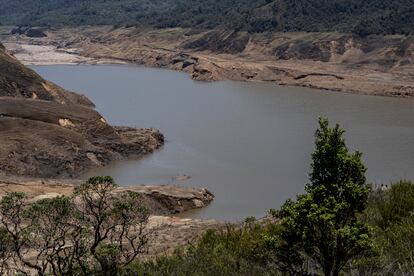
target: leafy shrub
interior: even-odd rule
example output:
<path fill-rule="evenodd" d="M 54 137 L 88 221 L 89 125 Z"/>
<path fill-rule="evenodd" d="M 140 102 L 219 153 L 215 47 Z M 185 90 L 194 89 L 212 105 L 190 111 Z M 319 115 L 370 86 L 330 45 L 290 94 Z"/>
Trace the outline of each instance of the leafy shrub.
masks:
<path fill-rule="evenodd" d="M 115 275 L 118 270 L 132 262 L 139 255 L 146 251 L 149 234 L 145 229 L 148 221 L 149 212 L 142 204 L 138 194 L 130 192 L 123 195 L 121 199 L 113 194 L 116 185 L 111 177 L 93 177 L 83 184 L 77 186 L 72 197 L 60 197 L 43 199 L 31 204 L 27 202 L 26 196 L 22 193 L 9 193 L 0 200 L 0 269 L 9 273 L 24 274 L 36 272 L 40 275 L 50 274 L 57 275 L 88 275 L 92 273 L 107 275 Z"/>
<path fill-rule="evenodd" d="M 229 226 L 225 229 L 221 231 L 211 230 L 206 232 L 198 242 L 185 248 L 177 250 L 172 256 L 166 256 L 141 264 L 136 263 L 135 266 L 129 267 L 133 271 L 138 272 L 138 275 L 227 275 L 276 275 L 279 273 L 274 269 L 273 262 L 273 253 L 267 250 L 264 244 L 266 235 L 274 235 L 278 232 L 278 228 L 277 224 L 270 224 L 262 225 L 256 222 L 248 222 L 242 227 Z"/>
<path fill-rule="evenodd" d="M 367 209 L 362 217 L 373 229 L 374 242 L 378 252 L 376 256 L 368 256 L 355 263 L 355 268 L 363 275 L 376 273 L 380 273 L 384 275 L 414 275 L 414 183 L 407 181 L 401 181 L 396 183 L 391 184 L 389 189 L 372 191 Z"/>

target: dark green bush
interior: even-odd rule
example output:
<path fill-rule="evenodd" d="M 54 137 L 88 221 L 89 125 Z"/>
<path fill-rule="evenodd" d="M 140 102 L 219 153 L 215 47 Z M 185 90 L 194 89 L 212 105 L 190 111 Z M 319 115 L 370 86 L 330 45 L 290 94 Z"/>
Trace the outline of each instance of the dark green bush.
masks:
<path fill-rule="evenodd" d="M 407 181 L 401 181 L 390 185 L 389 190 L 375 190 L 371 192 L 368 206 L 363 216 L 364 220 L 371 225 L 378 254 L 374 256 L 368 256 L 356 262 L 355 266 L 362 274 L 373 273 L 380 273 L 383 275 L 414 275 L 414 183 Z"/>
<path fill-rule="evenodd" d="M 262 225 L 256 222 L 248 222 L 242 227 L 229 226 L 225 229 L 221 231 L 211 230 L 206 232 L 198 242 L 186 248 L 178 250 L 171 256 L 160 257 L 156 261 L 152 261 L 141 264 L 137 263 L 129 268 L 132 271 L 138 272 L 138 275 L 246 275 L 277 275 L 278 273 L 273 266 L 273 252 L 267 250 L 265 246 L 265 238 L 269 235 L 275 235 L 279 230 L 277 224 L 270 224 Z"/>

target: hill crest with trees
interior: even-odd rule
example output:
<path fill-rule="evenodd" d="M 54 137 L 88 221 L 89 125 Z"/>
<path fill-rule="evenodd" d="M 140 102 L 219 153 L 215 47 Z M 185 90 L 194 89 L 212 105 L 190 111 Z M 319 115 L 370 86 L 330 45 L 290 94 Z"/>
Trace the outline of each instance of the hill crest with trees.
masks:
<path fill-rule="evenodd" d="M 189 27 L 203 29 L 224 29 L 243 30 L 255 33 L 271 31 L 291 32 L 295 31 L 316 32 L 338 32 L 353 33 L 361 35 L 378 34 L 411 34 L 414 29 L 414 2 L 409 0 L 311 0 L 224 0 L 220 1 L 212 0 L 158 0 L 154 1 L 146 0 L 121 0 L 117 1 L 97 0 L 22 0 L 18 1 L 8 0 L 0 0 L 0 25 L 64 26 L 93 25 L 148 26 L 159 28 L 182 27 Z"/>

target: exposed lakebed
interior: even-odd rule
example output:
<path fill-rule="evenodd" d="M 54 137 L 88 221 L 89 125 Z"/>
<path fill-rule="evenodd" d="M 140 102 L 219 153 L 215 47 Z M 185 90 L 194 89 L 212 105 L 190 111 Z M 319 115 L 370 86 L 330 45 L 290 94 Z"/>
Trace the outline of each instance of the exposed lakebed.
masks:
<path fill-rule="evenodd" d="M 175 184 L 208 188 L 216 197 L 210 206 L 187 215 L 195 217 L 234 220 L 250 216 L 262 216 L 270 208 L 277 208 L 288 198 L 302 192 L 309 172 L 310 156 L 313 149 L 313 134 L 317 126 L 317 116 L 327 116 L 333 123 L 338 122 L 346 131 L 347 142 L 351 150 L 363 151 L 363 158 L 368 168 L 367 177 L 370 182 L 387 184 L 398 179 L 414 179 L 414 100 L 337 93 L 296 87 L 277 86 L 273 83 L 221 82 L 208 83 L 192 81 L 187 74 L 173 71 L 126 66 L 53 65 L 32 67 L 45 78 L 66 88 L 86 95 L 97 105 L 97 109 L 112 125 L 125 125 L 135 127 L 156 127 L 166 136 L 165 147 L 144 159 L 116 162 L 106 167 L 95 169 L 86 175 L 112 175 L 120 184 Z"/>

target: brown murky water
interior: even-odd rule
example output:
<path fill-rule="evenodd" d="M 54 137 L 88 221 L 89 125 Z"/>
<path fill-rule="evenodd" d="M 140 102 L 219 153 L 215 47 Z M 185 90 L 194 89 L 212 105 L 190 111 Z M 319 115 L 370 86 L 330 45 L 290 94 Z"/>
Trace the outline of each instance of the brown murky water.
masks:
<path fill-rule="evenodd" d="M 84 93 L 96 103 L 98 111 L 102 113 L 111 124 L 159 128 L 165 135 L 167 140 L 164 148 L 145 159 L 119 162 L 93 171 L 87 175 L 111 175 L 121 184 L 173 183 L 181 185 L 206 187 L 216 195 L 215 201 L 208 208 L 188 214 L 195 217 L 235 220 L 250 216 L 262 216 L 270 208 L 277 208 L 288 198 L 302 192 L 309 171 L 310 155 L 313 149 L 313 134 L 317 125 L 317 116 L 328 116 L 332 122 L 339 122 L 346 130 L 347 143 L 352 150 L 358 149 L 364 153 L 364 159 L 368 169 L 367 176 L 369 181 L 380 184 L 402 179 L 414 179 L 414 99 L 401 99 L 358 95 L 321 91 L 303 88 L 278 86 L 271 83 L 255 83 L 225 82 L 205 83 L 192 81 L 186 74 L 172 71 L 125 66 L 60 66 L 32 67 L 44 77 L 59 84 L 68 89 Z M 191 179 L 183 181 L 173 179 L 181 175 L 190 175 Z"/>

